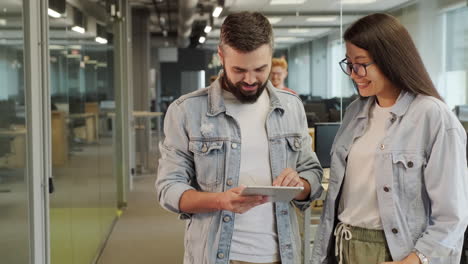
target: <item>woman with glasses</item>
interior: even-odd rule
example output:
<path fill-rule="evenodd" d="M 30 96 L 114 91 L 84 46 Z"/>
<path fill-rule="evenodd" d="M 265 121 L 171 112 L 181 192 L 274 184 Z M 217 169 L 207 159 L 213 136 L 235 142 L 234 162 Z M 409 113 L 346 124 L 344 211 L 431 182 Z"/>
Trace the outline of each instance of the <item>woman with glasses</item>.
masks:
<path fill-rule="evenodd" d="M 352 264 L 396 263 L 403 264 L 460 264 L 463 234 L 467 226 L 468 214 L 468 179 L 466 157 L 466 135 L 464 129 L 437 92 L 407 31 L 394 17 L 384 14 L 373 14 L 360 19 L 348 28 L 344 35 L 346 46 L 346 58 L 339 63 L 345 74 L 349 75 L 360 96 L 348 108 L 331 150 L 331 167 L 328 191 L 319 228 L 315 239 L 312 260 L 313 264 L 337 263 Z"/>

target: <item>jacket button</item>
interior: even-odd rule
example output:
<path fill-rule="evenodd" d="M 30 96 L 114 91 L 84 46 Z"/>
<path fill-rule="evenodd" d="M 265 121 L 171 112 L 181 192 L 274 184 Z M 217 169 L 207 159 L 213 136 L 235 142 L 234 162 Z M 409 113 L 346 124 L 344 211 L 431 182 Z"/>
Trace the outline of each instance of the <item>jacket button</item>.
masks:
<path fill-rule="evenodd" d="M 398 232 L 399 231 L 395 228 L 393 228 L 392 231 L 392 233 L 397 234 Z"/>
<path fill-rule="evenodd" d="M 389 192 L 390 190 L 390 188 L 386 186 L 382 189 L 386 192 Z"/>
<path fill-rule="evenodd" d="M 221 252 L 220 251 L 217 255 L 217 256 L 219 259 L 223 259 L 224 258 L 224 254 Z"/>
<path fill-rule="evenodd" d="M 235 143 L 232 143 L 231 146 L 234 150 L 235 149 L 239 146 Z"/>
<path fill-rule="evenodd" d="M 415 165 L 414 164 L 412 161 L 409 161 L 407 164 L 408 167 L 411 168 Z"/>
<path fill-rule="evenodd" d="M 392 123 L 396 121 L 396 117 L 394 115 L 390 120 Z"/>
<path fill-rule="evenodd" d="M 298 148 L 300 147 L 300 144 L 297 140 L 294 144 L 295 147 Z"/>
<path fill-rule="evenodd" d="M 231 217 L 227 215 L 223 217 L 223 221 L 226 222 L 226 223 L 231 221 Z"/>
<path fill-rule="evenodd" d="M 385 149 L 385 145 L 383 144 L 381 144 L 380 147 L 381 150 L 384 150 Z"/>
<path fill-rule="evenodd" d="M 283 215 L 287 215 L 288 213 L 288 211 L 286 210 L 282 210 L 281 213 Z"/>
<path fill-rule="evenodd" d="M 208 149 L 205 143 L 204 145 L 203 145 L 201 150 L 203 151 L 201 152 L 205 152 L 204 153 L 208 151 Z"/>
<path fill-rule="evenodd" d="M 227 185 L 230 186 L 234 185 L 233 184 L 233 183 L 232 179 L 228 179 L 227 181 Z"/>

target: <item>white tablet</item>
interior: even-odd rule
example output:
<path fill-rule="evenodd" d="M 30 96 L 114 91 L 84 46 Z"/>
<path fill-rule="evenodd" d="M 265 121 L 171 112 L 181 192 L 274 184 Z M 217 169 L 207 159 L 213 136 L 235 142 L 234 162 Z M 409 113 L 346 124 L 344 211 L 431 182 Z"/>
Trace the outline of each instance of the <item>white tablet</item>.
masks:
<path fill-rule="evenodd" d="M 246 196 L 260 195 L 264 196 L 268 196 L 270 202 L 289 202 L 305 188 L 303 187 L 297 187 L 275 186 L 248 186 L 242 191 L 241 195 Z"/>

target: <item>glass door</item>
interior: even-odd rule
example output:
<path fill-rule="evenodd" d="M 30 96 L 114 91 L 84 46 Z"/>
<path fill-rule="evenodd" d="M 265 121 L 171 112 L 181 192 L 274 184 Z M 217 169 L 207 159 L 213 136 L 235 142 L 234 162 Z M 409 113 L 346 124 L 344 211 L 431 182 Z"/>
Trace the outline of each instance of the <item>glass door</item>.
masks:
<path fill-rule="evenodd" d="M 0 237 L 0 262 L 18 264 L 29 263 L 30 255 L 30 242 L 29 197 L 27 176 L 26 147 L 27 138 L 24 83 L 25 77 L 23 68 L 24 62 L 23 58 L 24 54 L 23 4 L 21 0 L 1 0 L 0 5 L 0 125 Z"/>

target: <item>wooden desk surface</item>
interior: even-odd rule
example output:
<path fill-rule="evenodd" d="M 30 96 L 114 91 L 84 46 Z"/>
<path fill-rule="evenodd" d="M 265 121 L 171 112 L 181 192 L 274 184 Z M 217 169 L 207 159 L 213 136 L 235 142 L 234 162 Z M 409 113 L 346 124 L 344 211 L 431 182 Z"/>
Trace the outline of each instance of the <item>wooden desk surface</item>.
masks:
<path fill-rule="evenodd" d="M 27 131 L 26 128 L 19 128 L 17 129 L 0 129 L 0 135 L 3 136 L 13 136 L 22 135 L 26 135 Z"/>
<path fill-rule="evenodd" d="M 69 117 L 72 118 L 87 118 L 94 117 L 97 115 L 94 113 L 78 113 L 74 114 L 69 114 Z"/>
<path fill-rule="evenodd" d="M 158 117 L 163 115 L 163 113 L 161 112 L 156 112 L 140 111 L 133 111 L 133 116 L 136 117 Z"/>

